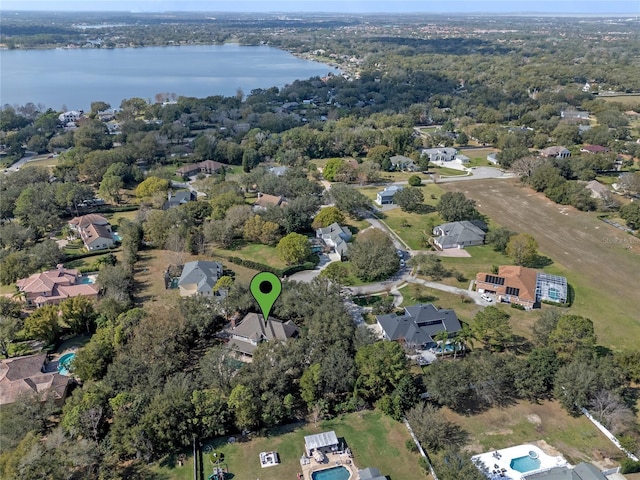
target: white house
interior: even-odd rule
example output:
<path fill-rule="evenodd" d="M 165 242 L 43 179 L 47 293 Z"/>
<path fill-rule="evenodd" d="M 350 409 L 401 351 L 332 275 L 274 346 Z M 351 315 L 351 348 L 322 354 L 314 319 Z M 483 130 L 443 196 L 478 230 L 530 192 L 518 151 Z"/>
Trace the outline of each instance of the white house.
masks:
<path fill-rule="evenodd" d="M 58 120 L 62 123 L 66 124 L 70 122 L 74 122 L 78 121 L 83 115 L 85 113 L 81 110 L 72 110 L 74 111 L 69 111 L 61 113 L 58 118 Z"/>
<path fill-rule="evenodd" d="M 421 152 L 422 155 L 426 155 L 431 163 L 438 164 L 442 165 L 443 163 L 448 162 L 455 160 L 458 153 L 457 149 L 448 147 L 443 148 L 438 148 L 422 149 Z"/>
<path fill-rule="evenodd" d="M 395 194 L 403 188 L 402 186 L 392 185 L 387 187 L 382 191 L 377 193 L 376 202 L 380 205 L 384 205 L 393 204 L 393 198 Z"/>

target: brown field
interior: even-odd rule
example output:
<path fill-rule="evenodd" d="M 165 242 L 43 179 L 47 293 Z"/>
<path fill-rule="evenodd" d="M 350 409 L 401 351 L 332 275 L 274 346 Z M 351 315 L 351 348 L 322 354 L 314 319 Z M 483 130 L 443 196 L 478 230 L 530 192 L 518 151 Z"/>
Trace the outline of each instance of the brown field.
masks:
<path fill-rule="evenodd" d="M 140 250 L 139 260 L 136 264 L 136 270 L 135 277 L 137 285 L 137 298 L 146 304 L 156 302 L 173 304 L 179 297 L 179 290 L 165 290 L 164 285 L 164 279 L 163 274 L 169 264 L 176 264 L 176 254 L 169 250 Z M 249 283 L 256 271 L 231 263 L 222 258 L 202 255 L 198 256 L 185 254 L 182 259 L 185 262 L 197 260 L 218 261 L 222 263 L 224 268 L 235 271 L 235 280 L 244 283 Z"/>
<path fill-rule="evenodd" d="M 570 417 L 556 401 L 537 404 L 522 401 L 503 408 L 493 408 L 477 415 L 467 416 L 457 414 L 446 408 L 441 409 L 446 418 L 458 424 L 470 434 L 470 443 L 466 448 L 470 453 L 475 454 L 526 443 L 546 442 L 547 445 L 561 454 L 572 464 L 584 461 L 594 462 L 604 469 L 614 467 L 623 455 L 585 416 Z"/>
<path fill-rule="evenodd" d="M 489 180 L 442 184 L 443 188 L 450 191 L 460 191 L 477 201 L 478 209 L 498 224 L 518 232 L 528 232 L 538 241 L 541 254 L 549 257 L 555 262 L 544 270 L 550 273 L 566 276 L 575 293 L 575 300 L 568 313 L 582 315 L 593 320 L 599 343 L 615 349 L 626 348 L 637 348 L 637 340 L 640 336 L 640 296 L 637 291 L 640 280 L 640 240 L 598 220 L 595 214 L 580 212 L 573 208 L 556 204 L 533 190 L 523 186 L 516 180 L 503 181 Z"/>
<path fill-rule="evenodd" d="M 598 96 L 597 98 L 601 99 L 608 102 L 615 102 L 624 104 L 629 105 L 635 107 L 640 105 L 640 95 L 615 95 L 613 96 Z"/>

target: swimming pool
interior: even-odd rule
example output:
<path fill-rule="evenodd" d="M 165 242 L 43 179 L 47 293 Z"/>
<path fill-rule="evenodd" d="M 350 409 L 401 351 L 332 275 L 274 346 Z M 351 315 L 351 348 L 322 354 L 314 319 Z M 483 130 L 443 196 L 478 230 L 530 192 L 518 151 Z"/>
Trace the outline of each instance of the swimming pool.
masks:
<path fill-rule="evenodd" d="M 511 460 L 510 465 L 511 469 L 515 470 L 519 472 L 524 473 L 531 471 L 540 469 L 541 463 L 539 458 L 534 458 L 530 455 L 518 457 Z"/>
<path fill-rule="evenodd" d="M 96 280 L 96 276 L 95 275 L 91 275 L 87 276 L 83 275 L 78 279 L 78 283 L 81 284 L 94 284 Z"/>
<path fill-rule="evenodd" d="M 348 480 L 350 477 L 350 472 L 344 466 L 340 466 L 318 471 L 311 474 L 312 480 Z"/>
<path fill-rule="evenodd" d="M 59 374 L 63 375 L 68 376 L 70 375 L 71 365 L 75 357 L 76 353 L 67 353 L 61 357 L 58 361 L 58 370 Z"/>

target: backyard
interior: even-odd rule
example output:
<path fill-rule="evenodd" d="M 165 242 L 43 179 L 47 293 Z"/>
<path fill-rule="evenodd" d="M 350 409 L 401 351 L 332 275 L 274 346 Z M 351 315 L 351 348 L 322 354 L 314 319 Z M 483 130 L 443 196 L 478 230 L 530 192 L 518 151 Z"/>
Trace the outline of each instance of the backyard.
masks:
<path fill-rule="evenodd" d="M 569 312 L 587 317 L 593 320 L 599 343 L 616 349 L 637 347 L 635 339 L 640 338 L 640 320 L 637 314 L 640 309 L 640 299 L 637 294 L 638 274 L 640 270 L 640 242 L 626 233 L 600 221 L 596 215 L 577 211 L 571 207 L 556 204 L 516 181 L 502 181 L 481 180 L 472 182 L 446 184 L 446 190 L 463 192 L 468 197 L 477 201 L 478 209 L 501 225 L 515 231 L 529 233 L 538 241 L 540 253 L 553 259 L 554 263 L 544 270 L 550 273 L 566 276 L 575 293 L 575 300 Z"/>
<path fill-rule="evenodd" d="M 228 443 L 228 437 L 214 439 L 204 443 L 205 452 L 211 448 L 224 454 L 225 462 L 234 479 L 240 480 L 247 479 L 273 480 L 292 479 L 301 471 L 299 459 L 304 452 L 304 436 L 335 429 L 337 438 L 343 438 L 353 454 L 353 461 L 358 468 L 375 467 L 392 480 L 415 480 L 420 467 L 418 463 L 419 455 L 408 451 L 404 443 L 411 438 L 404 425 L 377 411 L 364 411 L 341 416 L 320 422 L 317 426 L 312 424 L 299 424 L 281 427 L 251 438 L 249 441 Z M 168 461 L 154 467 L 154 471 L 164 477 L 175 479 L 193 479 L 192 457 L 190 456 L 182 467 L 176 467 L 173 461 Z M 259 460 L 259 452 L 278 451 L 281 463 L 273 467 L 261 468 Z M 204 453 L 204 467 L 205 479 L 211 473 L 212 467 L 208 455 Z"/>
<path fill-rule="evenodd" d="M 470 416 L 457 414 L 446 408 L 442 409 L 443 415 L 449 420 L 459 425 L 470 434 L 470 444 L 465 448 L 471 455 L 521 444 L 543 441 L 561 454 L 573 465 L 582 461 L 594 462 L 604 469 L 614 467 L 623 454 L 584 416 L 572 417 L 563 410 L 559 403 L 552 401 L 546 401 L 538 404 L 521 401 L 503 408 L 494 408 L 482 413 Z"/>

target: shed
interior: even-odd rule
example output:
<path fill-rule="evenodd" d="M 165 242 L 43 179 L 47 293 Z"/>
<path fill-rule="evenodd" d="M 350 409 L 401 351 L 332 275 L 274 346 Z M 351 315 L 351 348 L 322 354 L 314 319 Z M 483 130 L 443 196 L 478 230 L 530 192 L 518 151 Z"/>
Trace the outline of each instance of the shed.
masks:
<path fill-rule="evenodd" d="M 318 451 L 325 453 L 338 450 L 339 442 L 334 430 L 313 435 L 306 436 L 304 437 L 305 443 L 305 449 L 308 456 L 312 456 L 314 451 Z"/>

